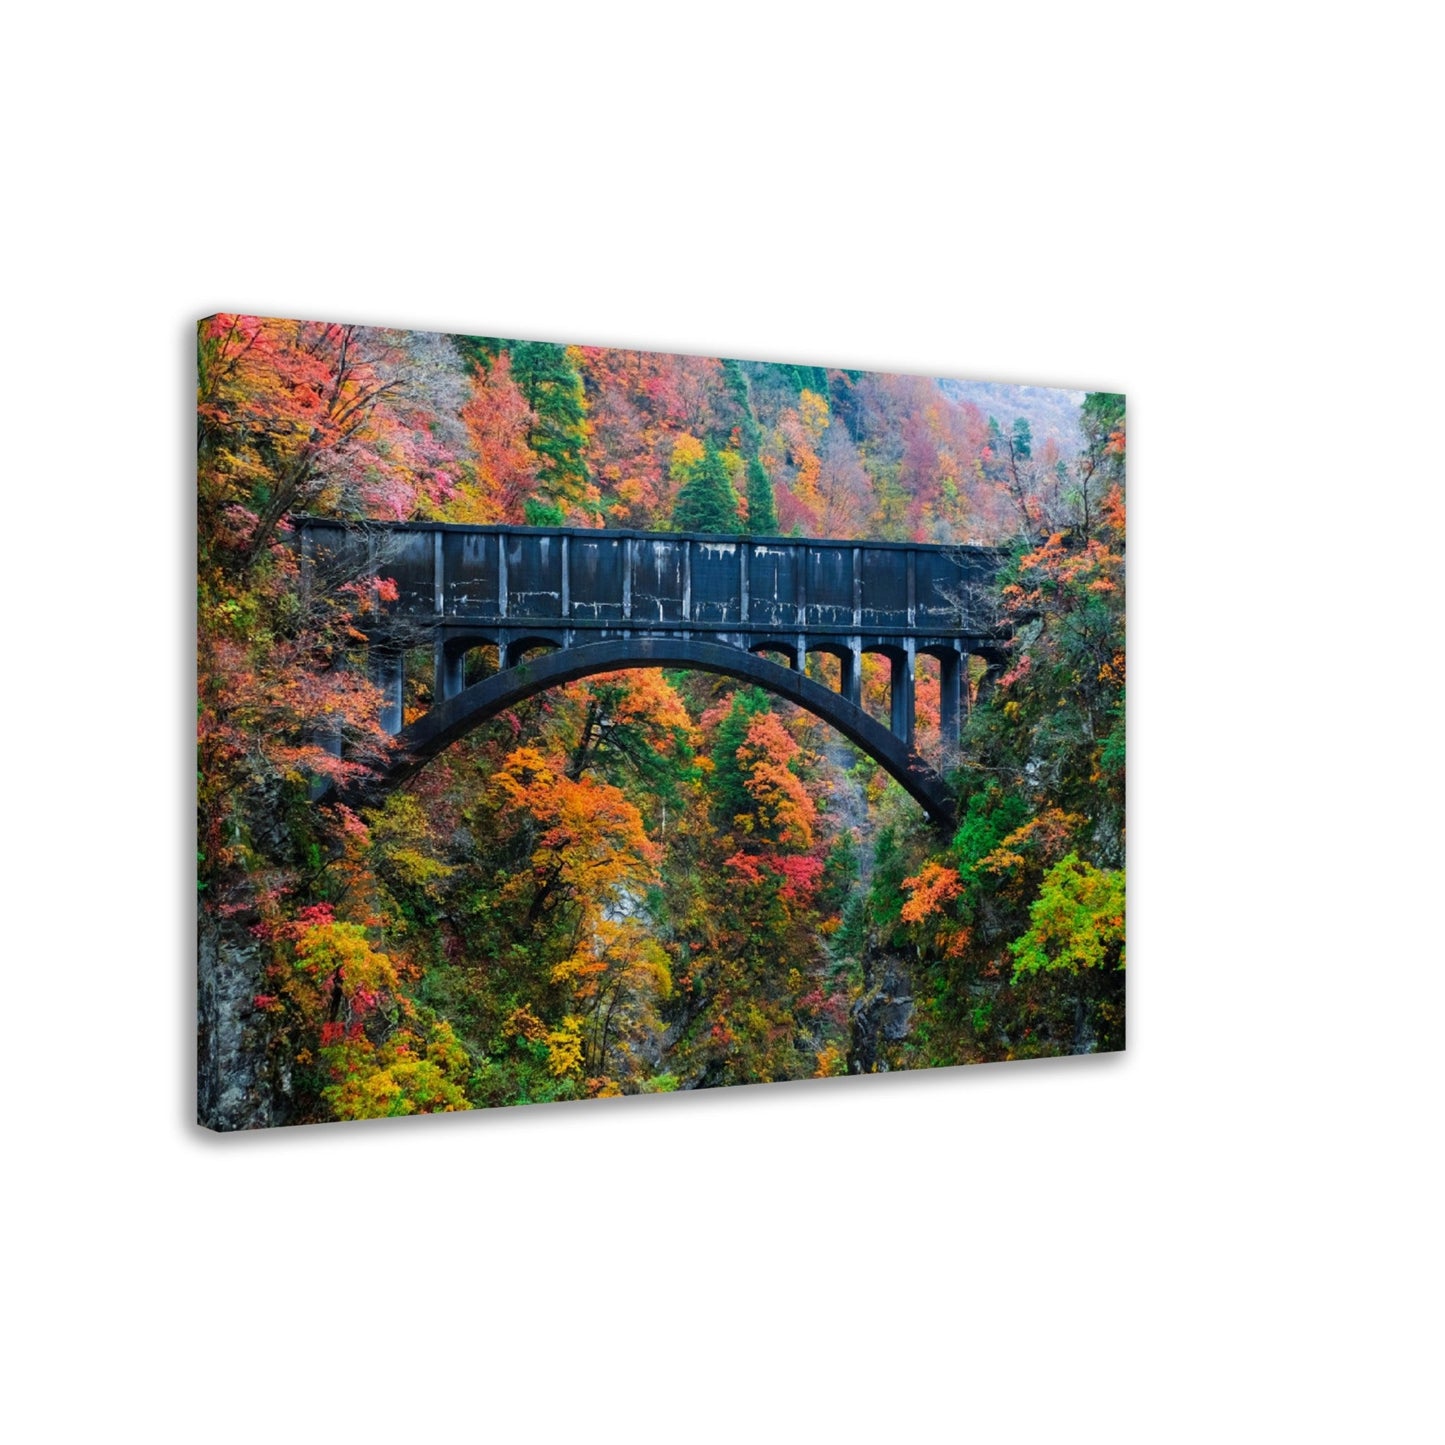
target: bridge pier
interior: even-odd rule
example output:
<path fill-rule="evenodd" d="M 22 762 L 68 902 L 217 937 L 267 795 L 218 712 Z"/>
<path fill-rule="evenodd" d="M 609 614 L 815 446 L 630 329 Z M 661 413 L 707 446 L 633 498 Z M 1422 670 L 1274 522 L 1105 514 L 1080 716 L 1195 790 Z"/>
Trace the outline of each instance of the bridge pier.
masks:
<path fill-rule="evenodd" d="M 439 631 L 435 645 L 435 695 L 438 701 L 446 701 L 460 693 L 464 686 L 464 671 L 465 653 L 449 646 L 445 634 Z"/>
<path fill-rule="evenodd" d="M 849 639 L 847 651 L 840 656 L 840 694 L 855 707 L 861 707 L 861 659 L 862 653 L 861 638 L 855 636 Z"/>
<path fill-rule="evenodd" d="M 940 668 L 940 731 L 946 758 L 951 759 L 958 751 L 960 742 L 963 662 L 962 654 L 952 649 L 938 653 Z"/>
<path fill-rule="evenodd" d="M 387 733 L 394 736 L 402 731 L 403 723 L 403 700 L 404 662 L 402 653 L 394 648 L 373 642 L 368 648 L 367 666 L 370 679 L 382 691 L 382 703 L 380 717 L 381 726 Z"/>
<path fill-rule="evenodd" d="M 890 728 L 893 733 L 912 747 L 915 733 L 915 651 L 913 639 L 907 639 L 902 649 L 890 651 Z"/>

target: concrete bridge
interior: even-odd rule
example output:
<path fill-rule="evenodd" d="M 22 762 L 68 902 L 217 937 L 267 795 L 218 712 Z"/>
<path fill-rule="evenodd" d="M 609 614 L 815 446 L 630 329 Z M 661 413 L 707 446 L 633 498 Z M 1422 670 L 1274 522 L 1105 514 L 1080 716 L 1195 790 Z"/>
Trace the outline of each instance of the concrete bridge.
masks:
<path fill-rule="evenodd" d="M 356 525 L 308 518 L 297 523 L 304 570 L 390 578 L 398 599 L 382 607 L 370 635 L 368 667 L 384 696 L 382 723 L 399 741 L 397 760 L 376 786 L 381 792 L 402 782 L 450 743 L 520 701 L 547 688 L 601 672 L 648 666 L 697 669 L 726 674 L 756 684 L 821 716 L 880 764 L 941 824 L 953 823 L 953 798 L 942 776 L 914 751 L 916 658 L 938 659 L 944 758 L 956 757 L 970 655 L 981 657 L 992 676 L 1004 665 L 1004 640 L 978 600 L 997 572 L 1000 556 L 994 549 L 815 539 L 754 538 L 559 528 L 487 527 L 424 523 Z M 428 714 L 402 727 L 404 655 L 422 644 L 434 650 L 434 703 Z M 861 659 L 870 652 L 889 659 L 891 723 L 886 727 L 861 707 Z M 841 682 L 837 692 L 805 675 L 810 652 L 837 657 Z M 496 648 L 496 671 L 467 686 L 467 655 L 479 648 Z"/>

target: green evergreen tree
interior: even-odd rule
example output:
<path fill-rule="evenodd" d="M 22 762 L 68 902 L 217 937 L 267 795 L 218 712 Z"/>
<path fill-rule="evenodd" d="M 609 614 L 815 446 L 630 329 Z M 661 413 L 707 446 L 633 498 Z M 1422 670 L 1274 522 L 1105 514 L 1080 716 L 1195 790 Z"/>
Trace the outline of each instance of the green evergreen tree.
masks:
<path fill-rule="evenodd" d="M 597 511 L 597 504 L 586 498 L 590 478 L 586 460 L 587 439 L 586 404 L 582 379 L 563 346 L 533 342 L 512 342 L 509 347 L 513 377 L 536 418 L 527 442 L 542 461 L 538 476 L 539 497 L 527 503 L 528 521 L 534 524 L 554 524 L 563 520 L 567 508 Z"/>
<path fill-rule="evenodd" d="M 1125 396 L 1113 393 L 1087 393 L 1081 410 L 1080 423 L 1086 444 L 1076 463 L 1077 484 L 1071 495 L 1076 509 L 1081 538 L 1086 541 L 1092 533 L 1099 501 L 1111 485 L 1124 481 L 1124 454 L 1114 441 L 1125 425 Z"/>
<path fill-rule="evenodd" d="M 742 428 L 746 437 L 749 421 L 755 430 L 757 424 L 752 410 L 748 384 L 740 362 L 735 359 L 723 358 L 722 365 L 724 380 L 730 395 L 743 415 Z"/>
<path fill-rule="evenodd" d="M 749 811 L 755 803 L 746 789 L 737 756 L 738 749 L 746 739 L 749 726 L 757 715 L 770 710 L 768 695 L 757 687 L 741 687 L 734 693 L 729 713 L 719 722 L 712 754 L 713 771 L 709 786 L 717 822 L 726 831 L 733 831 L 735 816 Z"/>
<path fill-rule="evenodd" d="M 810 390 L 819 396 L 828 397 L 829 387 L 827 369 L 819 367 L 792 365 L 785 368 L 795 392 L 800 395 L 803 390 Z"/>
<path fill-rule="evenodd" d="M 477 374 L 488 372 L 500 352 L 512 344 L 501 338 L 459 335 L 453 335 L 450 339 L 472 373 Z"/>
<path fill-rule="evenodd" d="M 1125 418 L 1125 396 L 1112 393 L 1088 393 L 1081 408 L 1080 423 L 1085 440 L 1085 449 L 1080 464 L 1089 474 L 1104 473 L 1110 481 L 1123 480 L 1123 455 L 1110 447 L 1111 437 L 1123 426 Z"/>
<path fill-rule="evenodd" d="M 755 535 L 774 535 L 778 529 L 778 523 L 773 485 L 757 455 L 748 460 L 747 473 L 748 533 Z"/>
<path fill-rule="evenodd" d="M 747 483 L 746 492 L 748 507 L 747 532 L 754 535 L 776 534 L 778 524 L 773 486 L 760 459 L 761 429 L 752 406 L 750 389 L 740 362 L 733 359 L 723 359 L 723 372 L 726 385 L 741 414 L 739 426 L 746 466 Z"/>
<path fill-rule="evenodd" d="M 705 443 L 703 457 L 688 468 L 688 474 L 678 494 L 674 508 L 674 526 L 677 530 L 707 533 L 737 533 L 740 523 L 736 497 L 726 464 L 712 442 Z"/>

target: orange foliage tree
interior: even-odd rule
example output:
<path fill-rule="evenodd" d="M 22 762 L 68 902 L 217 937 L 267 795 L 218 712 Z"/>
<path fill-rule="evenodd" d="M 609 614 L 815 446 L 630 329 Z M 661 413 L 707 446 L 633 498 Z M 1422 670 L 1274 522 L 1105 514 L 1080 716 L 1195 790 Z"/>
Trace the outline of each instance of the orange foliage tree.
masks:
<path fill-rule="evenodd" d="M 470 524 L 521 523 L 525 521 L 524 503 L 536 491 L 541 461 L 528 444 L 536 419 L 512 377 L 510 355 L 504 351 L 497 356 L 490 369 L 479 369 L 473 377 L 470 395 L 461 413 L 475 460 L 471 474 L 445 506 L 446 520 Z"/>

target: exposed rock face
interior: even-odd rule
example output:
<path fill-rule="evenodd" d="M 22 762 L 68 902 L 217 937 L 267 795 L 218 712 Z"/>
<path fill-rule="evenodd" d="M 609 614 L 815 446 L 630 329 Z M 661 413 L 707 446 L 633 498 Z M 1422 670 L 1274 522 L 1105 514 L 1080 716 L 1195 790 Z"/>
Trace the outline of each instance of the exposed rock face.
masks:
<path fill-rule="evenodd" d="M 209 1129 L 224 1131 L 267 1127 L 287 1121 L 278 1115 L 262 1026 L 265 1016 L 252 1002 L 262 987 L 262 951 L 260 943 L 238 922 L 213 918 L 201 910 L 199 931 L 197 1100 L 198 1122 Z"/>
<path fill-rule="evenodd" d="M 883 1044 L 904 1039 L 909 1033 L 914 1006 L 910 975 L 904 962 L 894 954 L 883 952 L 871 936 L 863 955 L 864 990 L 851 1009 L 851 1038 L 848 1067 L 850 1073 L 885 1072 L 889 1066 L 881 1048 Z"/>

